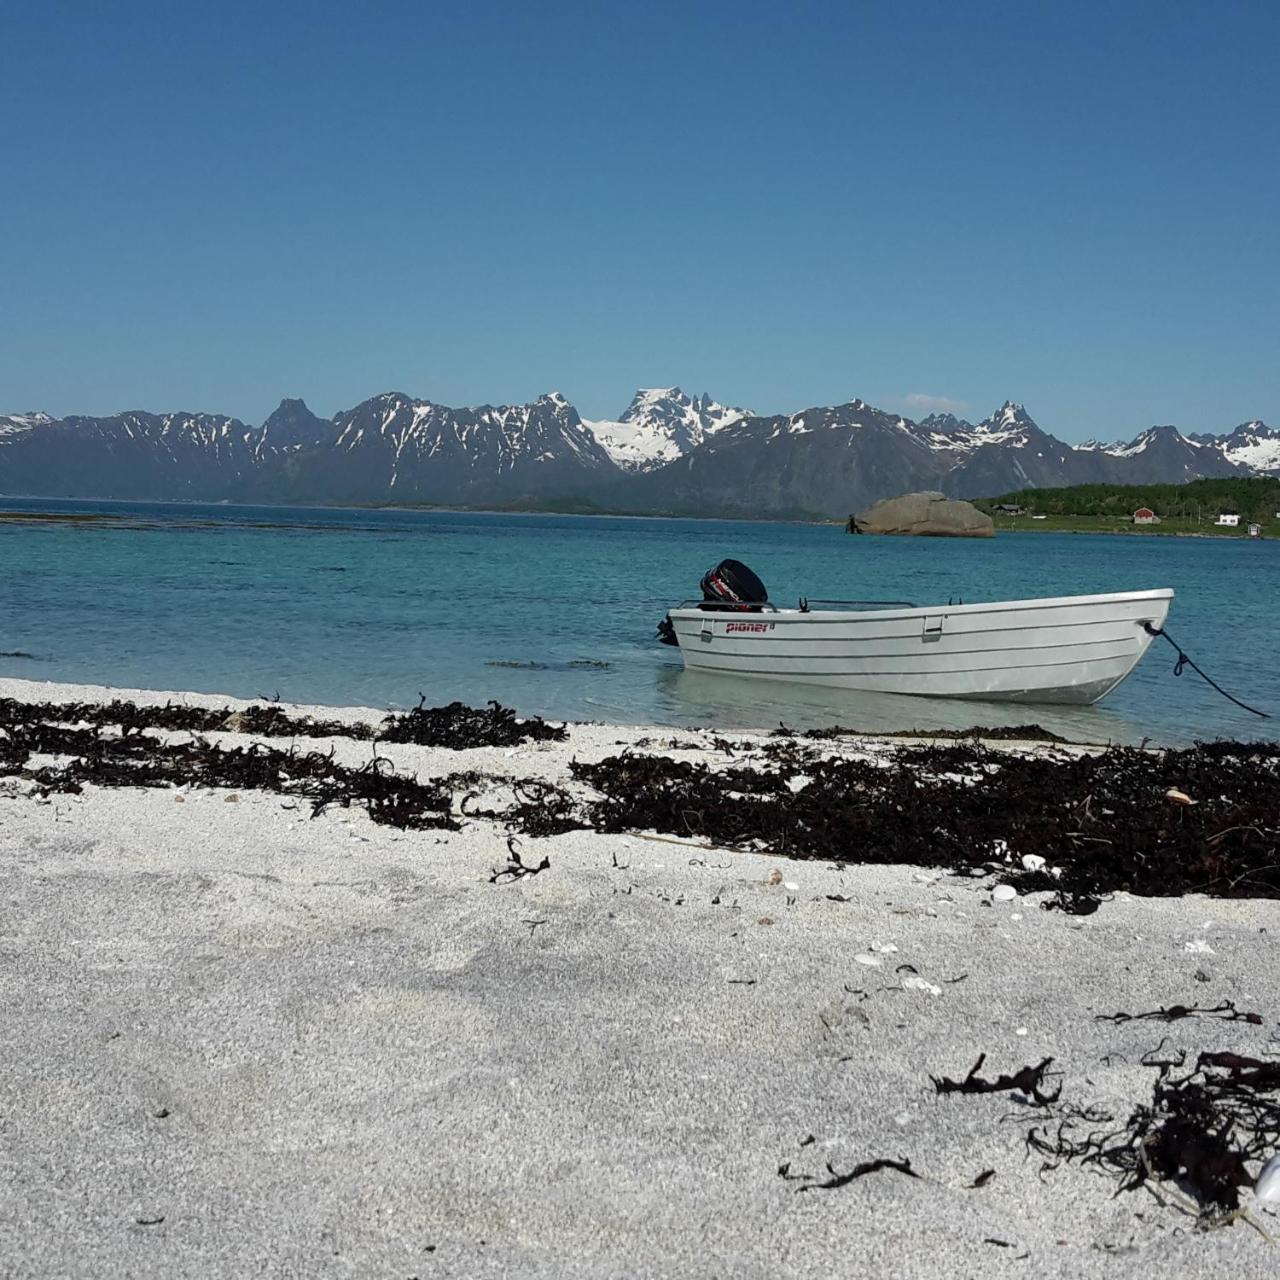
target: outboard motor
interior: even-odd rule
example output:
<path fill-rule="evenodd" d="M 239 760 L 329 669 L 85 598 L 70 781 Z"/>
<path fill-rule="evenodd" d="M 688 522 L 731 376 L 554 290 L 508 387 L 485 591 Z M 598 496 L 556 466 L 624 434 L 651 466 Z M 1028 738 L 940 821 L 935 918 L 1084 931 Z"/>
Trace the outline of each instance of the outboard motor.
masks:
<path fill-rule="evenodd" d="M 737 560 L 725 559 L 704 574 L 700 584 L 703 595 L 703 609 L 722 611 L 759 611 L 768 599 L 767 589 L 759 577 L 748 567 Z"/>
<path fill-rule="evenodd" d="M 700 582 L 703 600 L 699 607 L 707 611 L 736 612 L 759 612 L 768 602 L 767 588 L 752 570 L 740 562 L 727 558 L 706 572 Z M 657 638 L 664 644 L 678 646 L 679 641 L 669 615 L 658 623 Z"/>

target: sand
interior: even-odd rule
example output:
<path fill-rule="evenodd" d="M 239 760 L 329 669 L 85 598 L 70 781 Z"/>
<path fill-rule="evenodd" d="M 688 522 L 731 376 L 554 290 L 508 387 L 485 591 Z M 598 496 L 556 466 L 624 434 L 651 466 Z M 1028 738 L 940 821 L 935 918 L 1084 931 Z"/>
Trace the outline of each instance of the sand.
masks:
<path fill-rule="evenodd" d="M 768 1276 L 1274 1276 L 1280 1254 L 1245 1224 L 1208 1232 L 1146 1190 L 1117 1196 L 1112 1178 L 1068 1165 L 1044 1174 L 1023 1141 L 1038 1113 L 1012 1094 L 937 1097 L 929 1074 L 963 1076 L 981 1052 L 993 1074 L 1053 1056 L 1065 1097 L 1127 1111 L 1151 1091 L 1141 1054 L 1156 1046 L 1280 1053 L 1280 959 L 1274 902 L 1117 897 L 1086 918 L 1039 910 L 1036 898 L 995 901 L 990 881 L 902 867 L 850 868 L 585 832 L 522 843 L 526 862 L 550 858 L 546 872 L 510 883 L 489 882 L 507 860 L 505 832 L 484 821 L 453 832 L 399 832 L 343 810 L 317 817 L 280 795 L 95 789 L 38 802 L 18 783 L 0 800 L 0 1276 Z M 430 776 L 469 768 L 563 781 L 570 758 L 598 759 L 659 730 L 572 725 L 568 743 L 457 753 L 404 746 L 382 748 L 399 765 Z M 1200 1020 L 1112 1025 L 1094 1015 L 1227 999 L 1263 1015 L 1262 1026 Z M 234 699 L 6 681 L 0 696 L 244 706 Z M 879 1157 L 910 1160 L 918 1180 L 887 1169 L 837 1189 L 802 1192 L 778 1170 L 815 1175 Z M 337 739 L 342 759 L 367 760 L 370 744 Z M 312 710 L 331 719 L 377 719 L 379 712 Z M 1261 1207 L 1254 1216 L 1280 1236 L 1280 1215 Z M 870 740 L 847 750 L 890 751 Z"/>

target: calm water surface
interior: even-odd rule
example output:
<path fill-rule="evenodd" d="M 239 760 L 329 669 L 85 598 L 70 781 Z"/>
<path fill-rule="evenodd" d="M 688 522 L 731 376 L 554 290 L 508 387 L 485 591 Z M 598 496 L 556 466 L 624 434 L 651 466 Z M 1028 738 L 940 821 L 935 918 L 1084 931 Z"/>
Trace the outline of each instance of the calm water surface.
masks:
<path fill-rule="evenodd" d="M 677 653 L 652 641 L 654 626 L 669 605 L 696 592 L 701 572 L 727 555 L 754 567 L 780 604 L 800 596 L 965 602 L 1172 586 L 1177 592 L 1168 627 L 1201 666 L 1246 700 L 1280 713 L 1276 610 L 1280 603 L 1280 541 L 1009 533 L 990 540 L 852 538 L 833 526 L 747 522 L 3 500 L 3 509 L 127 516 L 121 523 L 0 524 L 0 651 L 33 657 L 0 657 L 0 676 L 209 692 L 341 705 L 405 706 L 425 692 L 429 701 L 498 699 L 530 714 L 623 722 L 740 727 L 841 724 L 870 729 L 1036 722 L 1079 737 L 1121 741 L 1280 736 L 1280 725 L 1234 709 L 1190 674 L 1172 678 L 1173 651 L 1159 642 L 1125 683 L 1096 708 L 1017 707 L 811 689 L 682 672 Z"/>

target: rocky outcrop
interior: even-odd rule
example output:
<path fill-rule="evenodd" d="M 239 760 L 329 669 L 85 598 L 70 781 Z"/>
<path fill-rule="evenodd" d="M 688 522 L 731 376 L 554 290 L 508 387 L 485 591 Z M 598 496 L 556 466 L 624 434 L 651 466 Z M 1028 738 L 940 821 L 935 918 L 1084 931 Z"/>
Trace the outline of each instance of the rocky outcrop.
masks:
<path fill-rule="evenodd" d="M 994 536 L 993 519 L 968 502 L 947 498 L 942 492 L 923 491 L 883 500 L 852 517 L 849 523 L 850 531 L 862 534 L 892 534 L 926 536 L 979 537 Z"/>

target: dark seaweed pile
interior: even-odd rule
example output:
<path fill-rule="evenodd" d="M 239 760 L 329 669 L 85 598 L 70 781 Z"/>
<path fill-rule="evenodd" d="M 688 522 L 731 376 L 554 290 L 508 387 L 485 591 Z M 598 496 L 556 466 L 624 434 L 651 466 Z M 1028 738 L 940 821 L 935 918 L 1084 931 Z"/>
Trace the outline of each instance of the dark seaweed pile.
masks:
<path fill-rule="evenodd" d="M 705 840 L 711 844 L 848 864 L 895 863 L 991 872 L 1027 891 L 1049 891 L 1045 906 L 1086 913 L 1117 889 L 1157 897 L 1197 892 L 1221 896 L 1280 897 L 1280 744 L 1219 742 L 1159 753 L 1122 747 L 1078 758 L 1010 755 L 969 742 L 904 746 L 887 760 L 824 758 L 822 749 L 793 738 L 775 738 L 751 754 L 712 764 L 627 752 L 593 763 L 573 762 L 572 775 L 598 793 L 585 799 L 547 782 L 523 782 L 508 808 L 465 814 L 500 821 L 513 831 L 540 837 L 580 827 L 606 832 L 650 831 Z M 235 713 L 170 706 L 32 704 L 0 699 L 0 770 L 21 773 L 32 751 L 76 759 L 39 775 L 40 785 L 201 785 L 282 790 L 319 785 L 322 761 L 335 782 L 326 803 L 360 803 L 415 825 L 434 809 L 377 754 L 364 770 L 340 769 L 325 756 L 255 747 L 222 749 L 205 743 L 163 744 L 143 729 L 205 731 L 240 729 L 266 734 L 341 732 L 349 736 L 463 749 L 565 739 L 566 729 L 535 718 L 523 720 L 495 702 L 480 710 L 457 703 L 389 717 L 376 729 L 289 718 L 273 704 Z M 1031 854 L 1047 865 L 1031 870 L 1022 860 Z M 399 800 L 380 799 L 394 784 Z M 430 784 L 443 797 L 448 780 Z M 471 790 L 460 777 L 454 789 Z"/>
<path fill-rule="evenodd" d="M 904 863 L 957 869 L 990 868 L 1022 889 L 1054 891 L 1053 905 L 1087 912 L 1100 896 L 1121 889 L 1155 897 L 1197 892 L 1222 896 L 1280 897 L 1280 745 L 1223 742 L 1158 753 L 1122 747 L 1073 759 L 1012 756 L 969 744 L 903 748 L 888 763 L 820 758 L 797 744 L 778 743 L 759 769 L 740 766 L 712 769 L 705 764 L 628 753 L 573 767 L 574 776 L 601 792 L 603 799 L 585 807 L 583 823 L 601 831 L 649 830 L 704 839 L 714 844 L 842 863 Z M 1047 869 L 1025 871 L 1021 859 L 1028 854 L 1046 859 Z M 1197 802 L 1179 803 L 1165 794 L 1174 788 Z"/>
<path fill-rule="evenodd" d="M 263 736 L 338 736 L 367 740 L 376 736 L 372 726 L 290 716 L 277 704 L 254 705 L 239 711 L 173 705 L 141 706 L 129 701 L 115 700 L 108 704 L 74 703 L 29 703 L 0 698 L 0 727 L 37 720 L 70 724 L 86 723 L 97 726 L 117 726 L 123 734 L 138 733 L 145 729 L 194 732 L 237 731 Z"/>
<path fill-rule="evenodd" d="M 1174 1185 L 1193 1197 L 1204 1218 L 1239 1208 L 1239 1189 L 1255 1183 L 1245 1161 L 1265 1162 L 1280 1146 L 1280 1061 L 1266 1061 L 1229 1052 L 1202 1052 L 1190 1074 L 1176 1075 L 1186 1060 L 1181 1052 L 1170 1060 L 1149 1062 L 1157 1071 L 1150 1102 L 1136 1107 L 1122 1125 L 1109 1127 L 1110 1115 L 1084 1110 L 1070 1111 L 1053 1127 L 1033 1127 L 1027 1135 L 1027 1148 L 1049 1158 L 1046 1168 L 1061 1160 L 1076 1161 L 1119 1175 L 1121 1190 L 1134 1190 L 1154 1178 Z"/>
<path fill-rule="evenodd" d="M 0 728 L 37 721 L 117 727 L 126 736 L 150 729 L 204 733 L 219 731 L 240 732 L 269 737 L 337 737 L 407 743 L 460 750 L 481 747 L 512 746 L 528 740 L 566 740 L 568 731 L 536 717 L 518 720 L 514 712 L 493 701 L 481 710 L 456 702 L 437 708 L 426 708 L 424 695 L 417 708 L 404 715 L 389 714 L 380 726 L 290 716 L 278 704 L 254 705 L 238 711 L 173 705 L 143 706 L 119 699 L 108 704 L 72 703 L 27 703 L 0 698 Z"/>
<path fill-rule="evenodd" d="M 104 787 L 205 787 L 239 791 L 262 790 L 309 800 L 315 816 L 334 806 L 364 808 L 374 821 L 406 829 L 458 829 L 452 813 L 455 789 L 475 785 L 475 774 L 427 782 L 400 773 L 375 752 L 367 765 L 355 769 L 338 763 L 331 752 L 279 750 L 257 743 L 227 748 L 197 736 L 212 731 L 245 732 L 266 736 L 338 734 L 359 739 L 374 737 L 372 727 L 289 717 L 271 704 L 236 712 L 176 706 L 145 707 L 119 700 L 108 705 L 29 703 L 0 699 L 0 776 L 21 776 L 33 782 L 40 793 L 79 793 L 86 784 Z M 456 704 L 387 718 L 381 731 L 393 741 L 420 742 L 459 749 L 565 736 L 565 731 L 539 720 L 522 721 L 494 702 L 483 712 Z M 152 729 L 192 733 L 192 741 L 164 742 L 146 731 Z M 518 793 L 514 815 L 536 807 L 536 794 Z M 32 755 L 58 756 L 60 764 L 29 767 Z"/>
<path fill-rule="evenodd" d="M 101 727 L 75 728 L 36 722 L 4 725 L 0 741 L 0 775 L 20 775 L 34 782 L 39 792 L 79 794 L 84 786 L 157 788 L 194 786 L 242 791 L 263 790 L 309 800 L 314 816 L 333 806 L 364 808 L 374 821 L 409 829 L 456 829 L 459 824 L 451 817 L 453 790 L 444 782 L 424 782 L 395 772 L 386 761 L 376 757 L 360 769 L 338 765 L 331 753 L 283 751 L 257 744 L 227 749 L 198 738 L 189 742 L 163 743 L 145 734 L 104 734 Z M 65 764 L 27 768 L 32 753 L 71 757 Z"/>
<path fill-rule="evenodd" d="M 520 720 L 512 710 L 491 700 L 484 709 L 471 708 L 458 701 L 439 708 L 426 708 L 424 695 L 417 708 L 404 715 L 389 716 L 378 731 L 377 737 L 382 741 L 459 749 L 511 746 L 527 741 L 565 741 L 569 735 L 564 727 L 550 724 L 538 717 Z"/>

